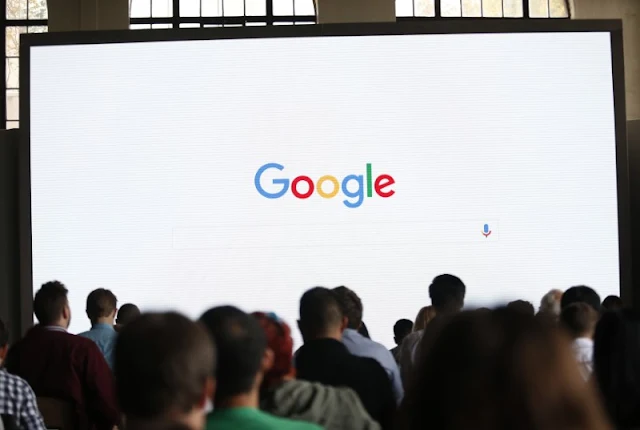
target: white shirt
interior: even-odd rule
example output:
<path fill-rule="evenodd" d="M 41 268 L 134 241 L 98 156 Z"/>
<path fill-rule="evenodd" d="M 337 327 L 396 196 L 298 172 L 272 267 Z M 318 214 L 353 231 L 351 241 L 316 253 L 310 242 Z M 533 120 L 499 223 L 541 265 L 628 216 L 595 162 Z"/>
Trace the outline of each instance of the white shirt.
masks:
<path fill-rule="evenodd" d="M 586 338 L 578 338 L 574 340 L 572 345 L 576 359 L 580 366 L 580 370 L 585 380 L 589 379 L 591 375 L 593 368 L 593 340 L 589 338 Z"/>

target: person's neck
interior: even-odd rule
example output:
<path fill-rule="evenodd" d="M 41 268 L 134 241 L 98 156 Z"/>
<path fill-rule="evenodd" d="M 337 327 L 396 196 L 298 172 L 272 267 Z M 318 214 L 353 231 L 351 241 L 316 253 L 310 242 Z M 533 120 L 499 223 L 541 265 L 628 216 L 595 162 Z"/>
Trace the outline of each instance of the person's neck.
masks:
<path fill-rule="evenodd" d="M 42 324 L 42 326 L 47 327 L 58 327 L 66 330 L 68 326 L 65 320 L 58 320 L 58 321 L 47 324 Z"/>
<path fill-rule="evenodd" d="M 171 423 L 180 424 L 192 430 L 200 430 L 204 428 L 205 424 L 205 415 L 204 410 L 195 408 L 193 408 L 190 412 L 184 413 L 169 413 L 162 417 L 150 419 L 144 419 L 128 416 L 126 425 L 131 428 L 141 427 L 142 428 L 151 428 L 151 425 L 155 425 L 161 423 Z"/>
<path fill-rule="evenodd" d="M 257 409 L 259 406 L 259 389 L 252 389 L 250 392 L 241 394 L 227 398 L 228 399 L 217 400 L 214 405 L 215 409 L 248 408 Z"/>
<path fill-rule="evenodd" d="M 308 341 L 327 339 L 330 339 L 340 341 L 342 341 L 342 332 L 340 331 L 333 331 L 309 337 L 308 337 L 303 340 Z"/>
<path fill-rule="evenodd" d="M 100 324 L 108 325 L 113 326 L 114 324 L 114 319 L 109 317 L 101 317 L 92 322 L 92 326 L 94 326 Z"/>

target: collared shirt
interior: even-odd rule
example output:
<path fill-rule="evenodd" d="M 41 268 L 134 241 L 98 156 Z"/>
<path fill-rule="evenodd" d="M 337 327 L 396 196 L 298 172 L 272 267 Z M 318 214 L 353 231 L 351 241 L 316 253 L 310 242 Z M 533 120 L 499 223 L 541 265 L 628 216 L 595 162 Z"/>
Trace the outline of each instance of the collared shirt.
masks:
<path fill-rule="evenodd" d="M 113 357 L 116 339 L 117 339 L 117 333 L 112 325 L 102 323 L 94 324 L 90 330 L 78 335 L 90 339 L 95 342 L 105 358 L 109 367 L 113 369 Z"/>
<path fill-rule="evenodd" d="M 586 380 L 590 378 L 593 368 L 593 340 L 589 338 L 578 338 L 574 340 L 572 345 L 576 359 L 580 366 L 580 370 L 583 376 Z"/>
<path fill-rule="evenodd" d="M 351 354 L 362 357 L 367 357 L 375 359 L 384 369 L 387 373 L 392 384 L 395 401 L 399 404 L 403 398 L 404 392 L 399 369 L 394 357 L 389 350 L 381 344 L 363 336 L 353 329 L 344 329 L 342 341 Z"/>
<path fill-rule="evenodd" d="M 20 377 L 10 374 L 5 369 L 0 369 L 0 414 L 4 415 L 8 415 L 14 418 L 18 427 L 27 430 L 42 430 L 46 429 L 44 422 L 38 408 L 35 395 L 28 383 Z"/>

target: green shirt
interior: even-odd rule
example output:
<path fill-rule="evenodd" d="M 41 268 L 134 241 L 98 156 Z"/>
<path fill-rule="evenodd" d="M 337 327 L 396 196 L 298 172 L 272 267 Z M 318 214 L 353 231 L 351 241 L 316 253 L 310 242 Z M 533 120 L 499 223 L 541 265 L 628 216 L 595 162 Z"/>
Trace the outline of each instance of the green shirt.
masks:
<path fill-rule="evenodd" d="M 253 408 L 229 408 L 231 409 L 215 410 L 207 417 L 206 430 L 319 430 L 323 427 L 311 423 L 291 420 L 274 416 Z"/>

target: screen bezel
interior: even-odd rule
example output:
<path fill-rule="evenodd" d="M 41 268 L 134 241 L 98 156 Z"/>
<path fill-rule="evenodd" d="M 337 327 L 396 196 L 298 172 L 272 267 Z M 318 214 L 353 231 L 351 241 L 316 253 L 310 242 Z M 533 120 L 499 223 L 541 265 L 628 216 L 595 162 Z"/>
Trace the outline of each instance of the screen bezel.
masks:
<path fill-rule="evenodd" d="M 499 20 L 487 19 L 439 21 L 426 20 L 419 22 L 364 24 L 333 24 L 315 25 L 159 30 L 96 31 L 26 34 L 21 37 L 19 78 L 21 83 L 20 112 L 20 122 L 21 138 L 19 154 L 19 227 L 20 247 L 21 333 L 32 325 L 32 300 L 33 294 L 30 161 L 30 53 L 31 47 L 71 45 L 212 40 L 267 38 L 286 38 L 344 36 L 349 37 L 383 35 L 429 35 L 505 33 L 600 32 L 610 33 L 612 68 L 616 142 L 620 291 L 621 296 L 628 306 L 633 300 L 629 174 L 627 147 L 622 24 L 621 20 L 588 20 L 582 21 L 543 19 L 538 20 L 506 19 Z"/>

